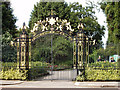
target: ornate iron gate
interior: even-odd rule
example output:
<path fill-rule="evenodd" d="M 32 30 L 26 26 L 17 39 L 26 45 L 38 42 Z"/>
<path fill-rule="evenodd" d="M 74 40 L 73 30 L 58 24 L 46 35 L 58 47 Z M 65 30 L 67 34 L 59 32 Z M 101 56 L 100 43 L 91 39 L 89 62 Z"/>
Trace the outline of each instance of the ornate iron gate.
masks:
<path fill-rule="evenodd" d="M 29 70 L 30 66 L 29 63 L 31 60 L 31 42 L 33 42 L 40 37 L 45 35 L 48 34 L 57 34 L 62 35 L 74 42 L 73 47 L 73 69 L 77 69 L 77 75 L 79 75 L 82 69 L 83 71 L 84 69 L 85 64 L 89 63 L 89 44 L 93 41 L 87 36 L 86 36 L 83 29 L 83 25 L 80 23 L 78 26 L 78 30 L 79 30 L 76 36 L 72 36 L 72 34 L 74 31 L 75 30 L 71 28 L 70 22 L 66 21 L 68 20 L 63 20 L 59 19 L 52 14 L 53 15 L 49 15 L 51 16 L 42 21 L 41 20 L 34 24 L 33 30 L 31 31 L 32 35 L 32 37 L 30 37 L 27 33 L 25 29 L 25 23 L 23 26 L 23 30 L 21 34 L 20 33 L 20 37 L 17 38 L 17 55 L 18 67 L 21 69 L 25 69 Z"/>

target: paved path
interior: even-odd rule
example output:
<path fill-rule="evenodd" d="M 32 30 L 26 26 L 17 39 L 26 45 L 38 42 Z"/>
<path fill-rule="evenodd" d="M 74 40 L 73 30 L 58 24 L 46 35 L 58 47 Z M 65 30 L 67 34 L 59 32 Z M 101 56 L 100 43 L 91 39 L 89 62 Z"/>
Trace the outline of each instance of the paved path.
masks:
<path fill-rule="evenodd" d="M 51 80 L 47 81 L 24 81 L 23 83 L 14 85 L 4 85 L 0 86 L 0 87 L 5 88 L 75 88 L 80 86 L 75 86 L 74 83 L 74 82 L 69 81 L 71 82 L 67 81 L 57 81 L 59 80 L 55 81 L 49 81 Z"/>
<path fill-rule="evenodd" d="M 25 81 L 15 80 L 0 80 L 0 85 L 15 85 L 23 83 Z"/>
<path fill-rule="evenodd" d="M 4 85 L 0 86 L 2 88 L 118 88 L 118 84 L 120 87 L 120 81 L 119 83 L 117 82 L 75 82 L 71 81 L 59 80 L 49 81 L 51 80 L 46 80 L 42 81 L 25 81 L 21 83 L 13 85 L 12 84 L 10 85 Z"/>
<path fill-rule="evenodd" d="M 46 80 L 71 80 L 69 81 L 75 80 L 75 79 L 77 76 L 77 70 L 75 69 L 71 70 L 67 70 L 57 71 L 48 71 L 50 75 L 45 76 L 40 78 L 35 79 L 35 81 Z"/>
<path fill-rule="evenodd" d="M 81 87 L 103 87 L 101 88 L 106 87 L 111 87 L 116 88 L 120 87 L 120 82 L 102 82 L 98 81 L 100 82 L 75 82 L 74 86 L 75 85 Z"/>

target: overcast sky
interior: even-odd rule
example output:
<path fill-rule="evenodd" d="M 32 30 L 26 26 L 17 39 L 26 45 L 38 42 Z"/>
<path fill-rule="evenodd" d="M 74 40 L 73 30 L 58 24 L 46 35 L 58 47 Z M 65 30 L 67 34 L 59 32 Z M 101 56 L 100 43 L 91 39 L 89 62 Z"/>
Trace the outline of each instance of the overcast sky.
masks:
<path fill-rule="evenodd" d="M 18 29 L 22 27 L 24 21 L 26 24 L 27 27 L 28 25 L 28 24 L 30 17 L 32 11 L 34 7 L 34 3 L 35 5 L 38 1 L 39 3 L 39 0 L 10 0 L 11 4 L 11 6 L 13 9 L 14 10 L 13 13 L 17 18 L 18 19 L 16 23 Z M 96 10 L 96 15 L 98 19 L 99 24 L 101 25 L 105 25 L 105 26 L 108 24 L 104 23 L 104 20 L 106 23 L 106 18 L 103 12 L 102 13 L 102 9 L 99 13 L 96 9 L 95 12 Z M 79 2 L 79 3 L 83 5 L 81 6 L 86 6 L 86 2 L 88 2 L 88 0 L 65 0 L 68 4 L 71 3 L 75 2 Z M 103 36 L 103 41 L 105 45 L 108 37 L 108 32 L 106 27 L 105 36 L 104 38 Z M 97 0 L 91 0 L 89 1 L 94 1 L 96 4 Z"/>

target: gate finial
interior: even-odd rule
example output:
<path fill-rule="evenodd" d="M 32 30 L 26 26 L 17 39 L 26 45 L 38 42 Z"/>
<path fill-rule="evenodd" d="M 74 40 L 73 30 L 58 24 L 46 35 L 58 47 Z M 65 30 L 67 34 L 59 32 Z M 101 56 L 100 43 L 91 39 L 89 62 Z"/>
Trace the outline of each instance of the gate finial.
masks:
<path fill-rule="evenodd" d="M 53 9 L 51 9 L 51 15 L 53 15 Z"/>
<path fill-rule="evenodd" d="M 23 24 L 23 29 L 25 29 L 25 21 Z"/>
<path fill-rule="evenodd" d="M 22 34 L 27 34 L 26 29 L 26 27 L 25 22 L 23 23 Z"/>

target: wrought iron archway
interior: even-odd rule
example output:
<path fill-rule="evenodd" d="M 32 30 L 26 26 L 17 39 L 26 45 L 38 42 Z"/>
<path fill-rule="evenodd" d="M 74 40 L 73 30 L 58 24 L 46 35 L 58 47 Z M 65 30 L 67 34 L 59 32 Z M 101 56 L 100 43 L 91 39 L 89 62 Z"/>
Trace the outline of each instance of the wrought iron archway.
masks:
<path fill-rule="evenodd" d="M 21 70 L 21 68 L 28 69 L 29 69 L 29 63 L 31 59 L 31 42 L 35 41 L 38 38 L 44 35 L 49 34 L 54 34 L 54 33 L 58 34 L 63 35 L 73 41 L 74 44 L 73 49 L 73 68 L 78 70 L 77 74 L 81 74 L 78 72 L 82 69 L 84 69 L 84 65 L 89 62 L 89 44 L 90 44 L 92 40 L 86 36 L 83 29 L 83 25 L 80 23 L 78 26 L 79 31 L 76 36 L 72 36 L 72 34 L 74 31 L 75 30 L 71 28 L 70 22 L 66 21 L 68 20 L 63 20 L 59 19 L 53 15 L 49 15 L 51 16 L 42 21 L 41 20 L 34 24 L 33 30 L 31 30 L 32 36 L 31 38 L 27 33 L 25 29 L 25 24 L 23 25 L 23 29 L 21 35 L 20 33 L 20 37 L 17 38 L 17 56 L 18 66 Z"/>

